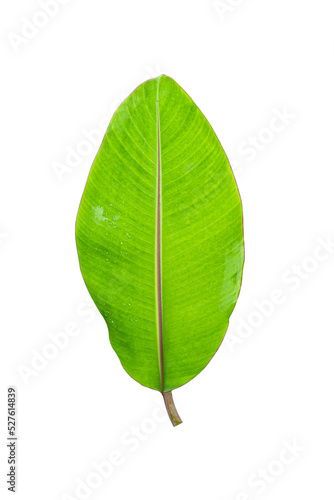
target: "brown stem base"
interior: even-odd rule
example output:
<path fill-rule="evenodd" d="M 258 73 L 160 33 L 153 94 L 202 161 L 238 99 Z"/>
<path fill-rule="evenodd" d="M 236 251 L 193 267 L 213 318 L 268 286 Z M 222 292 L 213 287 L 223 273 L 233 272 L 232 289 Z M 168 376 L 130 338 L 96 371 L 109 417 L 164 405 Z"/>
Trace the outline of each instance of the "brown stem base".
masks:
<path fill-rule="evenodd" d="M 171 390 L 170 392 L 164 392 L 162 393 L 167 411 L 168 415 L 174 427 L 182 423 L 182 420 L 177 412 L 173 399 Z"/>

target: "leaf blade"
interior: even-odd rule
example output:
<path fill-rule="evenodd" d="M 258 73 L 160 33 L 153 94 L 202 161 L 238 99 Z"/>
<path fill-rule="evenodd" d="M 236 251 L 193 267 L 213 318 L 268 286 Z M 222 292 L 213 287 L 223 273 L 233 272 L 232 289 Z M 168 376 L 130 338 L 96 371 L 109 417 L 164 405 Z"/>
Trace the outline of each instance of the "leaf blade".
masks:
<path fill-rule="evenodd" d="M 223 338 L 240 289 L 243 261 L 243 235 L 241 202 L 233 175 L 226 156 L 214 132 L 204 116 L 185 92 L 170 78 L 163 76 L 140 85 L 123 103 L 114 115 L 90 173 L 79 210 L 76 231 L 77 245 L 82 274 L 92 297 L 108 325 L 111 343 L 118 355 L 125 370 L 140 383 L 153 389 L 168 392 L 188 382 L 206 366 L 218 348 Z M 161 192 L 161 213 L 159 213 L 159 188 Z"/>

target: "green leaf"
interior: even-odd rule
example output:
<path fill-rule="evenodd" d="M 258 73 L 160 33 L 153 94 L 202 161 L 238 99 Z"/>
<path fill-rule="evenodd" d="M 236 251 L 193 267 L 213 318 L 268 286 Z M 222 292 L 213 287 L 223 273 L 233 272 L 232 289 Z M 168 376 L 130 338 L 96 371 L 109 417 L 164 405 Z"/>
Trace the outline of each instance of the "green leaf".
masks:
<path fill-rule="evenodd" d="M 172 420 L 176 423 L 179 417 L 174 412 L 170 391 L 188 382 L 206 366 L 222 342 L 240 289 L 244 256 L 242 210 L 238 189 L 227 158 L 210 124 L 184 90 L 172 78 L 162 75 L 139 86 L 119 107 L 113 116 L 90 172 L 80 205 L 76 226 L 76 239 L 81 271 L 89 292 L 108 326 L 111 344 L 128 374 L 143 385 L 162 392 Z"/>

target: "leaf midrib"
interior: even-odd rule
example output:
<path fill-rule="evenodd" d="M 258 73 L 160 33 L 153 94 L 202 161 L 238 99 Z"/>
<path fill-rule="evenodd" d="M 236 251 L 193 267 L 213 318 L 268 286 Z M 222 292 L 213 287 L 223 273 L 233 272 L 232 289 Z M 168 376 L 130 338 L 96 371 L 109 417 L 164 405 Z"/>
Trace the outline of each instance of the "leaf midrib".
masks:
<path fill-rule="evenodd" d="M 161 388 L 161 392 L 164 393 L 164 377 L 163 354 L 163 333 L 162 310 L 162 291 L 161 268 L 161 154 L 160 131 L 159 100 L 159 92 L 160 76 L 157 82 L 157 87 L 156 104 L 157 108 L 156 112 L 157 120 L 157 186 L 156 190 L 157 194 L 157 212 L 156 235 L 156 278 L 157 316 L 158 338 L 158 357 Z"/>

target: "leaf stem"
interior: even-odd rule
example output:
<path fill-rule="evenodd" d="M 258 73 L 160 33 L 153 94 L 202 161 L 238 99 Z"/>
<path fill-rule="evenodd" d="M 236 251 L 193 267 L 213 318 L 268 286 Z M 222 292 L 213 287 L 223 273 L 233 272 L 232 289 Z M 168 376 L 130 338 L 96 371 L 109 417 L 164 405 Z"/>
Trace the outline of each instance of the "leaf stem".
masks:
<path fill-rule="evenodd" d="M 162 393 L 167 411 L 169 417 L 174 427 L 182 423 L 182 420 L 177 411 L 173 400 L 172 394 L 171 390 L 170 392 L 164 392 Z"/>

